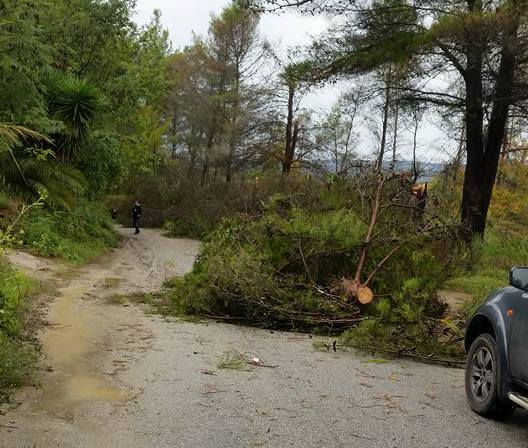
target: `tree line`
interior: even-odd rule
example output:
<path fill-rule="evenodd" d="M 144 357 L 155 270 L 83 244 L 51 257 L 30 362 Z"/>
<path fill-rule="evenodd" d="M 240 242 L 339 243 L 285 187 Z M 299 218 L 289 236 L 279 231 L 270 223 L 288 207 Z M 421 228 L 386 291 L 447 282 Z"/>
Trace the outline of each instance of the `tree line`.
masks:
<path fill-rule="evenodd" d="M 42 196 L 50 207 L 69 208 L 80 195 L 95 198 L 109 191 L 116 191 L 129 172 L 151 170 L 160 156 L 156 149 L 160 147 L 164 132 L 163 103 L 167 90 L 167 57 L 170 51 L 168 34 L 161 26 L 159 13 L 155 13 L 148 25 L 139 28 L 132 20 L 135 2 L 131 0 L 58 0 L 51 2 L 40 0 L 1 0 L 0 9 L 0 187 L 4 194 L 15 195 L 29 201 Z"/>
<path fill-rule="evenodd" d="M 2 190 L 29 199 L 44 195 L 50 206 L 67 207 L 80 193 L 94 198 L 106 193 L 133 189 L 129 184 L 143 175 L 177 165 L 179 177 L 203 189 L 219 183 L 229 186 L 260 173 L 302 174 L 331 178 L 349 177 L 368 166 L 375 171 L 396 170 L 404 148 L 411 160 L 410 178 L 416 182 L 421 172 L 420 130 L 427 121 L 445 129 L 455 149 L 451 165 L 464 172 L 460 219 L 466 240 L 483 234 L 501 159 L 523 157 L 521 141 L 526 120 L 526 15 L 526 0 L 481 1 L 335 0 L 233 0 L 220 14 L 212 16 L 206 36 L 195 35 L 190 44 L 173 52 L 157 11 L 148 25 L 140 27 L 133 22 L 134 0 L 58 0 L 50 3 L 43 0 L 1 0 L 0 5 L 0 149 Z M 334 17 L 334 25 L 305 48 L 281 52 L 258 32 L 261 15 L 286 9 Z M 339 80 L 345 86 L 333 108 L 322 114 L 305 107 L 303 99 L 322 84 Z"/>
<path fill-rule="evenodd" d="M 526 0 L 483 1 L 479 0 L 465 0 L 449 2 L 430 0 L 415 2 L 404 0 L 361 0 L 339 1 L 315 0 L 263 0 L 253 5 L 276 11 L 286 8 L 296 8 L 307 14 L 328 14 L 342 19 L 335 28 L 312 45 L 308 62 L 307 76 L 317 81 L 341 77 L 356 79 L 366 73 L 384 73 L 387 98 L 394 95 L 417 105 L 439 108 L 442 114 L 451 116 L 462 124 L 460 138 L 464 152 L 465 167 L 461 214 L 461 222 L 468 238 L 484 233 L 490 203 L 497 176 L 499 161 L 508 142 L 508 127 L 522 127 L 526 120 L 526 29 L 528 10 Z M 386 149 L 386 140 L 382 138 L 379 153 L 381 157 Z"/>

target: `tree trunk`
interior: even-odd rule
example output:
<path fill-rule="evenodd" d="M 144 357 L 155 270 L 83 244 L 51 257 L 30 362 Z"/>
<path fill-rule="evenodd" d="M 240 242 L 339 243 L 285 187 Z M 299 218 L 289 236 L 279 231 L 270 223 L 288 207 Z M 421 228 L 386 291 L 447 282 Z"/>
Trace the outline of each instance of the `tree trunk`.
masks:
<path fill-rule="evenodd" d="M 282 163 L 282 171 L 283 175 L 289 175 L 293 162 L 295 154 L 296 134 L 298 134 L 298 123 L 294 119 L 294 108 L 295 86 L 292 82 L 288 86 L 288 106 L 286 126 L 285 143 L 284 153 Z"/>
<path fill-rule="evenodd" d="M 394 106 L 394 112 L 395 116 L 394 121 L 393 142 L 392 147 L 392 154 L 391 169 L 394 170 L 396 163 L 398 137 L 399 117 L 400 109 L 399 100 L 400 99 L 396 98 Z"/>
<path fill-rule="evenodd" d="M 174 107 L 173 112 L 171 123 L 170 131 L 171 133 L 171 147 L 172 151 L 171 154 L 171 158 L 174 159 L 176 158 L 177 146 L 176 142 L 177 132 L 177 126 L 178 122 L 177 109 L 178 108 Z"/>
<path fill-rule="evenodd" d="M 503 37 L 501 62 L 497 79 L 493 106 L 490 121 L 489 121 L 485 155 L 484 159 L 482 192 L 480 208 L 482 214 L 486 219 L 489 208 L 497 175 L 500 156 L 506 132 L 510 106 L 512 101 L 516 59 L 516 44 L 519 27 L 519 15 L 514 15 L 511 20 L 513 20 L 505 31 Z"/>
<path fill-rule="evenodd" d="M 487 217 L 497 174 L 499 160 L 512 98 L 515 69 L 515 59 L 517 35 L 519 30 L 519 17 L 513 13 L 510 22 L 505 28 L 503 36 L 501 61 L 494 92 L 492 112 L 489 120 L 486 144 L 484 145 L 483 133 L 484 121 L 482 98 L 482 81 L 483 49 L 477 44 L 468 46 L 467 57 L 466 86 L 466 115 L 467 157 L 462 204 L 462 223 L 468 243 L 475 236 L 483 237 L 486 226 Z M 469 5 L 475 8 L 482 7 L 474 0 L 470 0 Z M 478 43 L 478 36 L 473 37 Z"/>
<path fill-rule="evenodd" d="M 379 155 L 376 164 L 376 170 L 379 171 L 382 169 L 384 156 L 385 155 L 387 136 L 389 115 L 390 105 L 390 95 L 391 97 L 390 81 L 391 75 L 389 71 L 388 78 L 386 82 L 385 93 L 385 97 L 383 111 L 383 116 L 382 129 L 380 149 Z"/>
<path fill-rule="evenodd" d="M 232 177 L 232 169 L 234 154 L 234 142 L 231 141 L 229 145 L 229 151 L 226 162 L 226 183 L 231 183 Z"/>
<path fill-rule="evenodd" d="M 412 161 L 413 171 L 413 185 L 417 182 L 419 175 L 417 163 L 417 144 L 419 127 L 420 123 L 420 119 L 416 116 L 414 118 L 413 147 L 413 157 Z"/>
<path fill-rule="evenodd" d="M 204 162 L 202 168 L 202 174 L 201 185 L 203 186 L 207 183 L 207 178 L 210 166 L 210 155 L 212 151 L 213 146 L 216 135 L 217 121 L 216 114 L 213 118 L 213 122 L 211 128 L 209 129 L 206 146 L 204 158 Z"/>
<path fill-rule="evenodd" d="M 241 75 L 240 70 L 240 64 L 237 60 L 235 67 L 235 72 L 234 93 L 233 91 L 234 101 L 232 109 L 232 114 L 230 122 L 230 130 L 228 154 L 226 162 L 226 183 L 230 183 L 232 179 L 232 174 L 233 164 L 238 137 L 237 134 L 237 123 L 239 114 L 240 102 L 240 79 Z"/>
<path fill-rule="evenodd" d="M 206 153 L 204 162 L 202 166 L 201 185 L 202 186 L 204 186 L 206 183 L 209 170 L 209 157 Z"/>
<path fill-rule="evenodd" d="M 293 130 L 291 131 L 289 148 L 285 154 L 285 157 L 283 161 L 283 174 L 287 175 L 290 173 L 295 157 L 295 152 L 298 140 L 299 130 L 299 123 L 296 119 L 293 124 Z"/>
<path fill-rule="evenodd" d="M 467 157 L 464 180 L 461 210 L 461 220 L 465 238 L 470 241 L 476 233 L 480 235 L 484 233 L 486 217 L 482 215 L 480 206 L 481 201 L 482 168 L 484 160 L 484 152 L 483 129 L 484 121 L 482 76 L 483 72 L 483 56 L 484 50 L 480 43 L 480 38 L 469 30 L 467 38 L 469 42 L 466 49 L 467 66 L 465 75 L 466 93 L 465 103 L 466 109 L 465 115 L 466 135 L 467 142 L 466 147 Z M 476 0 L 468 0 L 468 9 L 473 12 L 482 12 L 482 4 Z"/>

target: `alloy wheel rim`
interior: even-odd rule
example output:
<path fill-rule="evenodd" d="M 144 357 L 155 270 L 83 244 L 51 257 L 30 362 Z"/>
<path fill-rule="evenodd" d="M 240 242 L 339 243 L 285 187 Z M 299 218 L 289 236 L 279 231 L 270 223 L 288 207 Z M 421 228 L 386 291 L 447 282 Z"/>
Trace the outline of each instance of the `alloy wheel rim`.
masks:
<path fill-rule="evenodd" d="M 471 365 L 471 387 L 472 393 L 475 399 L 480 402 L 483 402 L 487 400 L 492 392 L 494 384 L 494 362 L 493 357 L 489 349 L 485 347 L 480 347 L 474 354 Z"/>

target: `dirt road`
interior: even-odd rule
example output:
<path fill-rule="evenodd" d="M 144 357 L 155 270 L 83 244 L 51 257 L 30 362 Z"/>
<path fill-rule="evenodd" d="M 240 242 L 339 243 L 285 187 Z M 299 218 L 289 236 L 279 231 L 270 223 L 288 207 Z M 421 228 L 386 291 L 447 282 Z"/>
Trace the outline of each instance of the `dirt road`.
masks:
<path fill-rule="evenodd" d="M 124 231 L 127 237 L 124 246 L 99 262 L 62 278 L 57 296 L 49 309 L 48 318 L 51 324 L 42 334 L 43 351 L 50 371 L 43 375 L 41 387 L 25 389 L 18 397 L 21 404 L 0 417 L 0 448 L 53 448 L 300 447 L 528 447 L 528 413 L 518 412 L 504 423 L 489 422 L 472 414 L 464 403 L 463 371 L 424 365 L 402 360 L 388 361 L 354 353 L 322 353 L 314 350 L 311 339 L 304 335 L 266 331 L 213 323 L 189 323 L 146 314 L 140 307 L 111 304 L 109 296 L 156 290 L 167 277 L 189 271 L 198 248 L 197 242 L 164 238 L 159 232 L 146 230 L 136 238 Z M 253 367 L 246 371 L 217 369 L 217 361 L 227 349 L 256 352 L 269 364 L 277 367 Z"/>

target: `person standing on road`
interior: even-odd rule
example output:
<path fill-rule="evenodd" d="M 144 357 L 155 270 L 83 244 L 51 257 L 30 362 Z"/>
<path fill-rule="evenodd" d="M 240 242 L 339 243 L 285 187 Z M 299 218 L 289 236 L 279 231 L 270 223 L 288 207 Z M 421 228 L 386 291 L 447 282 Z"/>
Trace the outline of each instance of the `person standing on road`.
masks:
<path fill-rule="evenodd" d="M 142 209 L 140 203 L 136 200 L 132 209 L 133 223 L 134 228 L 135 226 L 135 233 L 136 235 L 140 233 L 139 224 L 140 226 L 140 221 L 142 214 Z"/>

